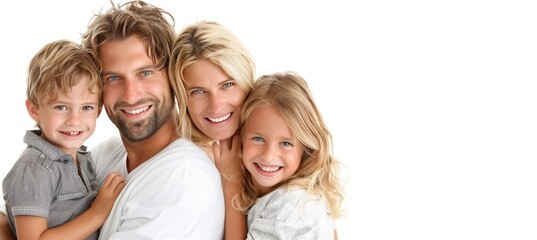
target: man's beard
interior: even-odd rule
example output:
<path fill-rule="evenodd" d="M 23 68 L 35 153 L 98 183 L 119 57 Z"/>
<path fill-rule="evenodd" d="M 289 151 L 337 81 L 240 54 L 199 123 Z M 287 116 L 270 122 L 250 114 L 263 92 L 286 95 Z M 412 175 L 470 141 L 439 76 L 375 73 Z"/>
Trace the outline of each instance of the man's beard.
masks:
<path fill-rule="evenodd" d="M 173 105 L 170 105 L 170 102 L 165 102 L 161 108 L 157 108 L 150 117 L 139 121 L 133 122 L 127 119 L 121 117 L 117 117 L 115 123 L 121 134 L 125 139 L 131 142 L 137 142 L 145 140 L 149 138 L 155 134 L 169 119 L 170 115 L 174 110 Z M 157 101 L 151 106 L 154 107 L 159 106 Z"/>

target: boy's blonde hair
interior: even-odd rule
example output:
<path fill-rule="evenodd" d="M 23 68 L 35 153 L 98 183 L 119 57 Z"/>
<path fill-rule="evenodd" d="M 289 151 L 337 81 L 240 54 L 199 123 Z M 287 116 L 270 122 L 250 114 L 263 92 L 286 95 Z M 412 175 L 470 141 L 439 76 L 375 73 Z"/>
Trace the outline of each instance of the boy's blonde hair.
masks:
<path fill-rule="evenodd" d="M 308 86 L 304 79 L 292 72 L 286 72 L 262 76 L 255 82 L 254 89 L 246 99 L 241 111 L 240 120 L 241 135 L 244 134 L 244 126 L 251 113 L 257 108 L 268 105 L 278 111 L 285 120 L 293 135 L 298 139 L 304 150 L 300 164 L 296 172 L 287 180 L 281 183 L 281 187 L 298 187 L 306 189 L 317 196 L 326 200 L 330 216 L 336 218 L 342 215 L 341 205 L 343 200 L 343 189 L 338 178 L 339 168 L 337 160 L 332 155 L 332 137 L 325 124 Z M 245 213 L 254 204 L 260 196 L 252 184 L 251 174 L 244 169 L 243 191 L 234 198 L 234 206 Z"/>
<path fill-rule="evenodd" d="M 200 21 L 185 28 L 177 37 L 174 42 L 169 72 L 170 80 L 176 96 L 181 96 L 185 98 L 177 100 L 181 113 L 186 119 L 181 135 L 191 139 L 200 145 L 207 147 L 212 140 L 199 129 L 195 125 L 187 114 L 186 108 L 187 94 L 184 86 L 185 80 L 183 74 L 185 69 L 197 61 L 205 59 L 221 67 L 225 73 L 229 75 L 232 79 L 236 80 L 238 84 L 247 94 L 251 91 L 255 78 L 255 65 L 252 57 L 250 53 L 242 43 L 233 33 L 223 26 L 215 22 L 209 21 Z"/>
<path fill-rule="evenodd" d="M 102 96 L 102 92 L 103 86 L 98 69 L 90 54 L 84 51 L 80 45 L 68 40 L 58 40 L 45 45 L 32 59 L 29 65 L 27 80 L 27 97 L 30 102 L 37 106 L 55 100 L 58 92 L 67 94 L 86 77 L 88 81 L 88 93 L 98 94 Z M 99 104 L 103 104 L 101 96 Z"/>

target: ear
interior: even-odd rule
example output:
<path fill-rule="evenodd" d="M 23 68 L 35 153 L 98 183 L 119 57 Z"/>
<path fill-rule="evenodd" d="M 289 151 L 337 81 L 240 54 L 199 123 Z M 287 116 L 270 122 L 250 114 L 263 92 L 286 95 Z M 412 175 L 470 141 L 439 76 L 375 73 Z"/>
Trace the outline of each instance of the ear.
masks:
<path fill-rule="evenodd" d="M 39 112 L 38 114 L 39 107 L 36 105 L 32 103 L 31 103 L 29 99 L 26 99 L 25 103 L 27 110 L 29 114 L 36 123 L 39 123 Z"/>

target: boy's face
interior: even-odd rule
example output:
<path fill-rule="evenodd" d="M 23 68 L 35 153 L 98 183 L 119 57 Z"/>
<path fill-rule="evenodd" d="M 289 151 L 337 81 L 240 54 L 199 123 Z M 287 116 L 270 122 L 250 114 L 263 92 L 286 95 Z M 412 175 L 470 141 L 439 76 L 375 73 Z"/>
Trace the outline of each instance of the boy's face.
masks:
<path fill-rule="evenodd" d="M 264 106 L 256 108 L 247 119 L 242 137 L 243 154 L 243 163 L 246 168 L 251 174 L 253 184 L 260 193 L 265 194 L 273 190 L 276 185 L 290 178 L 297 170 L 300 164 L 303 151 L 301 144 L 290 131 L 285 120 L 280 115 L 273 107 Z"/>
<path fill-rule="evenodd" d="M 51 101 L 46 98 L 38 107 L 27 101 L 27 105 L 28 111 L 32 117 L 39 125 L 42 132 L 41 137 L 61 149 L 66 153 L 76 157 L 76 152 L 86 139 L 92 135 L 95 129 L 97 117 L 99 116 L 100 110 L 99 99 L 100 95 L 95 89 L 92 93 L 88 91 L 87 82 L 88 84 L 87 75 L 85 79 L 72 88 L 71 92 L 64 94 L 58 90 L 56 99 Z"/>

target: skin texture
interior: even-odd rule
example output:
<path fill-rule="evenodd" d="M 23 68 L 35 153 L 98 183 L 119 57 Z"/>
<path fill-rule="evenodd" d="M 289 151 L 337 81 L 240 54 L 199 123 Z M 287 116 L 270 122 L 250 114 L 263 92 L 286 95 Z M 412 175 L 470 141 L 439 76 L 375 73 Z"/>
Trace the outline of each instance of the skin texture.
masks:
<path fill-rule="evenodd" d="M 265 194 L 270 192 L 276 188 L 280 183 L 286 180 L 296 172 L 300 164 L 303 149 L 301 145 L 292 133 L 285 121 L 275 109 L 269 106 L 263 106 L 254 110 L 246 122 L 242 142 L 243 149 L 242 153 L 243 157 L 243 163 L 246 168 L 251 174 L 254 185 L 261 194 Z"/>
<path fill-rule="evenodd" d="M 246 96 L 246 92 L 239 86 L 235 80 L 225 73 L 221 67 L 207 60 L 199 60 L 184 70 L 185 86 L 187 94 L 187 106 L 190 118 L 199 129 L 213 140 L 221 140 L 230 138 L 237 130 L 239 123 L 239 116 L 240 108 Z"/>
<path fill-rule="evenodd" d="M 240 154 L 241 146 L 239 134 L 235 134 L 232 138 L 213 143 L 214 160 L 221 174 L 221 176 L 225 201 L 226 216 L 225 223 L 225 239 L 228 240 L 233 239 L 242 240 L 246 239 L 247 228 L 246 223 L 246 217 L 244 213 L 235 209 L 232 204 L 233 197 L 241 191 L 240 180 L 241 163 Z M 239 164 L 230 164 L 228 160 L 229 160 Z M 226 159 L 225 161 L 220 159 Z"/>
<path fill-rule="evenodd" d="M 104 104 L 106 112 L 110 119 L 118 128 L 128 153 L 128 167 L 129 172 L 159 152 L 165 147 L 178 138 L 175 128 L 175 117 L 177 113 L 174 108 L 174 104 L 170 84 L 165 69 L 157 69 L 152 61 L 145 52 L 145 46 L 138 36 L 134 35 L 124 40 L 116 41 L 109 41 L 102 45 L 100 52 L 100 57 L 103 69 L 104 89 Z"/>
<path fill-rule="evenodd" d="M 76 159 L 76 153 L 78 149 L 94 132 L 96 125 L 96 120 L 100 113 L 99 98 L 99 94 L 87 92 L 86 79 L 72 88 L 71 92 L 66 95 L 59 91 L 55 100 L 49 101 L 44 101 L 39 107 L 27 100 L 26 104 L 28 112 L 35 122 L 38 123 L 42 131 L 41 137 L 51 143 Z"/>
<path fill-rule="evenodd" d="M 15 240 L 15 237 L 12 232 L 9 225 L 7 216 L 2 212 L 0 212 L 0 239 L 5 240 Z"/>

